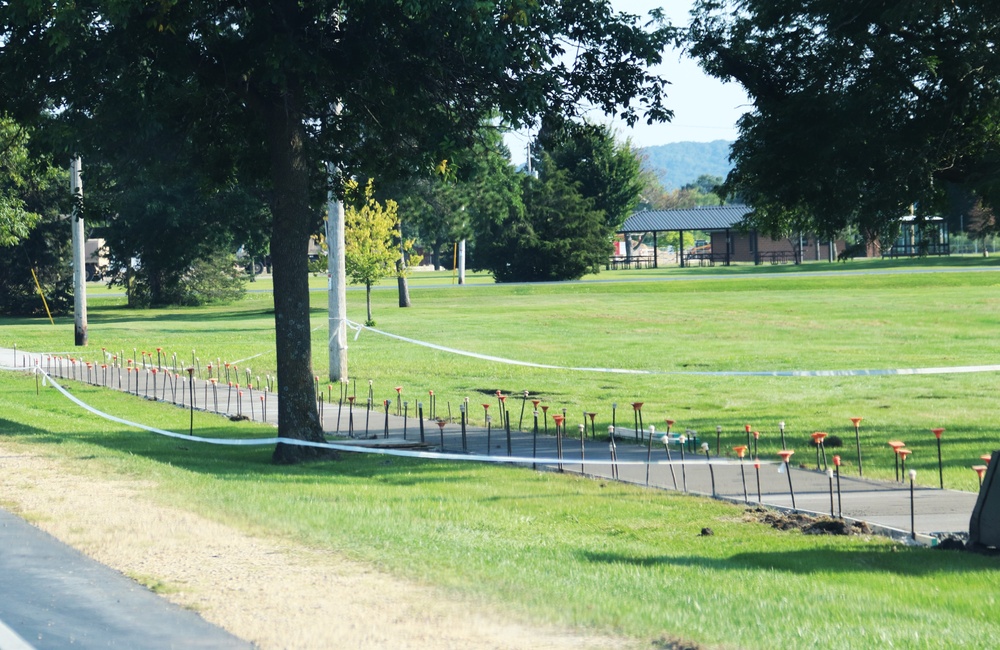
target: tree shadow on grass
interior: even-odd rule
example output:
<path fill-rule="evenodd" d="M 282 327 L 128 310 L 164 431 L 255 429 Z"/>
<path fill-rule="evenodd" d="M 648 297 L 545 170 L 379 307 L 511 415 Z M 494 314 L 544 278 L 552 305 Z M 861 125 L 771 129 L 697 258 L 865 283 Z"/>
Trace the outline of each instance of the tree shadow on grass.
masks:
<path fill-rule="evenodd" d="M 832 549 L 823 544 L 821 548 L 785 551 L 753 552 L 740 553 L 723 558 L 688 555 L 634 557 L 612 553 L 583 552 L 581 556 L 584 560 L 595 563 L 631 565 L 649 568 L 668 566 L 692 567 L 715 570 L 731 570 L 760 569 L 805 575 L 818 574 L 856 573 L 889 574 L 911 577 L 929 576 L 938 573 L 980 573 L 984 571 L 1000 571 L 1000 563 L 992 558 L 985 558 L 969 554 L 952 553 L 924 548 L 886 546 L 873 549 Z"/>
<path fill-rule="evenodd" d="M 0 435 L 30 435 L 50 438 L 45 442 L 59 442 L 59 438 L 50 434 L 47 430 L 22 423 L 0 418 Z M 33 438 L 37 440 L 40 438 Z"/>
<path fill-rule="evenodd" d="M 341 459 L 311 462 L 294 465 L 277 465 L 270 462 L 274 448 L 272 444 L 252 445 L 222 445 L 169 437 L 124 427 L 108 430 L 91 430 L 60 436 L 42 429 L 0 419 L 0 432 L 27 435 L 35 443 L 60 444 L 69 440 L 139 457 L 194 473 L 214 476 L 222 480 L 245 479 L 271 480 L 281 484 L 307 484 L 338 479 L 363 480 L 399 486 L 456 481 L 463 470 L 447 463 L 414 459 L 345 453 L 341 452 Z M 194 433 L 197 438 L 235 438 L 232 427 L 195 426 Z M 243 438 L 272 437 L 258 431 L 246 431 Z M 187 434 L 187 429 L 163 427 L 178 433 Z M 196 417 L 209 417 L 205 413 L 196 413 Z"/>
<path fill-rule="evenodd" d="M 110 324 L 126 322 L 156 322 L 158 326 L 163 323 L 194 323 L 228 321 L 239 321 L 255 318 L 273 318 L 273 308 L 266 308 L 246 310 L 238 309 L 231 311 L 222 309 L 216 310 L 189 308 L 179 308 L 175 311 L 153 310 L 148 313 L 144 313 L 140 310 L 130 309 L 127 314 L 119 314 L 115 311 L 126 311 L 115 308 L 103 308 L 92 311 L 88 316 L 91 327 L 97 324 Z M 324 309 L 314 308 L 309 311 L 317 314 L 326 313 Z M 183 331 L 189 331 L 185 327 Z"/>

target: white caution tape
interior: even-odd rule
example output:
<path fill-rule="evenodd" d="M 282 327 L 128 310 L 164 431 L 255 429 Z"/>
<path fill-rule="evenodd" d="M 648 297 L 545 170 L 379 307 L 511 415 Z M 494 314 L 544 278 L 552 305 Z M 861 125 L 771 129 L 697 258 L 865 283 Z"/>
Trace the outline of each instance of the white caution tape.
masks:
<path fill-rule="evenodd" d="M 263 352 L 255 354 L 246 358 L 234 361 L 228 362 L 232 365 L 238 365 L 250 360 L 263 356 L 268 353 Z"/>
<path fill-rule="evenodd" d="M 1000 365 L 988 365 L 895 369 L 825 370 L 749 371 L 674 371 L 588 367 L 571 367 L 536 363 L 510 359 L 461 350 L 406 337 L 356 323 L 350 323 L 351 327 L 357 330 L 356 339 L 362 329 L 408 343 L 449 353 L 498 363 L 535 368 L 568 371 L 639 375 L 731 376 L 788 377 L 831 377 L 854 376 L 911 375 L 926 375 L 995 372 L 1000 372 Z"/>
<path fill-rule="evenodd" d="M 569 465 L 598 465 L 639 466 L 648 464 L 643 461 L 612 461 L 608 459 L 544 458 L 517 456 L 488 456 L 460 453 L 433 452 L 365 447 L 358 445 L 310 441 L 280 437 L 241 439 L 199 437 L 156 428 L 126 420 L 102 411 L 88 404 L 66 390 L 50 375 L 40 368 L 17 368 L 17 370 L 29 370 L 40 374 L 65 397 L 85 410 L 106 420 L 159 435 L 191 442 L 228 446 L 270 446 L 281 444 L 329 449 L 338 451 L 437 460 L 450 460 L 508 464 Z M 709 461 L 693 458 L 682 463 L 691 464 L 710 464 L 719 466 L 743 464 L 736 461 L 718 459 Z M 649 465 L 681 465 L 682 461 L 651 461 Z M 13 368 L 0 367 L 6 371 Z"/>

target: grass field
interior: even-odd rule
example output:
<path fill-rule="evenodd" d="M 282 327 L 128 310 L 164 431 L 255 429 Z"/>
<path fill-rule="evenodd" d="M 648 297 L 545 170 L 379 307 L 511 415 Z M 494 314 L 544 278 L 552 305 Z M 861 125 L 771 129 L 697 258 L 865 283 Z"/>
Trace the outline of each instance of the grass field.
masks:
<path fill-rule="evenodd" d="M 895 545 L 887 540 L 805 536 L 743 521 L 742 508 L 705 499 L 523 469 L 350 456 L 339 461 L 284 468 L 269 464 L 270 449 L 200 448 L 85 416 L 50 389 L 37 396 L 32 378 L 3 374 L 4 413 L 0 425 L 4 441 L 30 453 L 60 456 L 74 471 L 141 479 L 153 498 L 250 531 L 349 555 L 408 578 L 458 592 L 490 608 L 512 611 L 529 618 L 616 633 L 647 640 L 683 638 L 706 644 L 745 648 L 990 647 L 1000 633 L 995 611 L 1000 575 L 995 558 Z M 73 391 L 91 405 L 127 418 L 183 431 L 188 420 L 184 410 L 79 385 Z M 266 436 L 265 427 L 199 414 L 196 425 L 203 436 Z M 697 535 L 706 525 L 716 532 L 711 538 Z"/>
<path fill-rule="evenodd" d="M 87 417 L 49 390 L 36 397 L 34 380 L 5 374 L 0 434 L 17 445 L 67 458 L 85 471 L 148 477 L 159 498 L 241 527 L 352 555 L 408 577 L 461 591 L 545 621 L 575 624 L 652 640 L 665 634 L 728 647 L 899 647 L 916 648 L 991 647 L 1000 633 L 994 611 L 1000 578 L 996 559 L 900 546 L 881 539 L 807 537 L 743 522 L 741 508 L 702 499 L 518 469 L 362 458 L 290 468 L 270 466 L 268 449 L 196 450 Z M 559 366 L 627 368 L 661 372 L 918 368 L 998 363 L 1000 267 L 955 265 L 807 265 L 804 271 L 833 271 L 830 275 L 758 271 L 601 274 L 596 282 L 567 285 L 415 286 L 412 309 L 397 309 L 394 291 L 375 291 L 377 327 L 408 337 L 484 354 Z M 761 430 L 764 456 L 777 448 L 776 422 L 785 420 L 794 445 L 802 446 L 813 429 L 853 437 L 849 416 L 862 416 L 866 474 L 891 476 L 894 464 L 884 441 L 898 437 L 908 443 L 920 483 L 935 484 L 937 459 L 931 427 L 943 426 L 947 485 L 973 489 L 977 479 L 968 467 L 997 446 L 996 373 L 842 377 L 725 377 L 682 374 L 623 375 L 527 368 L 461 357 L 363 332 L 348 350 L 360 394 L 371 377 L 378 398 L 394 396 L 394 385 L 415 401 L 432 389 L 439 395 L 439 410 L 479 391 L 532 392 L 557 408 L 598 411 L 599 429 L 611 419 L 610 404 L 618 401 L 620 417 L 631 423 L 629 401 L 643 401 L 647 424 L 672 416 L 680 426 L 713 431 L 717 423 L 737 443 L 747 422 Z M 260 375 L 274 367 L 270 295 L 253 293 L 239 305 L 137 312 L 121 307 L 121 298 L 91 300 L 89 352 L 163 349 L 182 358 L 242 360 Z M 166 428 L 187 429 L 187 414 L 177 409 L 80 386 L 76 394 L 114 414 Z M 0 320 L 0 346 L 53 351 L 69 351 L 73 323 Z M 198 415 L 197 430 L 205 436 L 271 435 L 260 427 Z M 314 294 L 314 366 L 325 369 L 325 293 Z M 351 292 L 348 305 L 353 320 L 363 320 L 363 293 Z M 697 536 L 703 526 L 713 527 L 714 537 Z"/>
<path fill-rule="evenodd" d="M 851 265 L 814 264 L 774 267 L 776 273 L 762 273 L 759 266 L 728 269 L 666 269 L 599 274 L 593 281 L 574 284 L 436 286 L 451 274 L 415 274 L 412 309 L 398 309 L 394 290 L 373 291 L 377 327 L 394 334 L 475 353 L 546 365 L 640 370 L 663 374 L 630 375 L 529 368 L 455 355 L 365 332 L 349 342 L 350 369 L 363 396 L 372 379 L 377 399 L 394 398 L 396 385 L 415 403 L 434 389 L 441 407 L 500 390 L 518 396 L 525 390 L 557 409 L 567 408 L 573 425 L 585 410 L 598 412 L 597 430 L 611 424 L 613 403 L 619 404 L 616 423 L 632 424 L 630 402 L 644 401 L 644 422 L 659 425 L 667 416 L 696 431 L 714 431 L 717 424 L 736 445 L 747 422 L 760 431 L 763 455 L 778 449 L 777 423 L 785 420 L 792 447 L 805 447 L 813 430 L 853 439 L 850 417 L 864 417 L 861 432 L 867 474 L 888 477 L 895 469 L 886 440 L 901 439 L 914 451 L 907 464 L 919 471 L 917 481 L 933 485 L 938 462 L 932 428 L 946 427 L 943 441 L 946 485 L 974 490 L 978 480 L 969 467 L 997 445 L 995 395 L 997 373 L 829 377 L 704 376 L 697 372 L 751 371 L 901 369 L 1000 363 L 1000 267 L 992 260 L 961 258 L 929 261 L 876 261 Z M 184 362 L 239 361 L 259 376 L 274 372 L 273 323 L 269 293 L 253 293 L 236 305 L 210 308 L 134 311 L 123 308 L 119 297 L 91 300 L 89 353 L 98 356 L 100 347 L 132 354 L 161 347 Z M 1 321 L 0 344 L 36 350 L 69 351 L 73 324 L 66 318 L 54 328 L 40 321 Z M 327 365 L 326 294 L 313 293 L 314 366 L 321 378 Z M 347 302 L 352 320 L 364 321 L 364 293 L 351 291 Z M 844 461 L 854 463 L 854 454 L 845 450 Z"/>

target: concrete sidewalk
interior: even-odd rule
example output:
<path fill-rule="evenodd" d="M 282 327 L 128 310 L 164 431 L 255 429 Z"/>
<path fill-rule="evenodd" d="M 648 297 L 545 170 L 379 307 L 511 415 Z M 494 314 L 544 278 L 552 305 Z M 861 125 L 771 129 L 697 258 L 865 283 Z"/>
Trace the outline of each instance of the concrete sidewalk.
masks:
<path fill-rule="evenodd" d="M 709 461 L 703 453 L 681 452 L 677 441 L 670 444 L 671 463 L 657 435 L 649 452 L 648 441 L 636 445 L 631 428 L 616 443 L 617 467 L 612 463 L 607 433 L 597 440 L 586 436 L 581 446 L 579 430 L 570 426 L 571 437 L 562 438 L 562 470 L 608 480 L 614 476 L 627 483 L 721 498 L 734 502 L 793 510 L 789 477 L 779 459 L 762 459 L 759 472 L 749 458 L 741 465 L 736 459 L 716 457 L 711 448 Z M 841 474 L 839 497 L 836 478 L 831 482 L 826 472 L 799 467 L 794 455 L 789 463 L 795 510 L 815 515 L 842 516 L 848 520 L 865 522 L 880 532 L 902 540 L 911 537 L 910 489 L 908 484 L 867 479 Z M 916 486 L 913 492 L 914 522 L 918 543 L 935 544 L 937 539 L 952 534 L 967 535 L 977 493 Z M 433 421 L 424 422 L 424 442 L 429 448 L 440 449 L 442 432 L 445 451 L 479 456 L 508 457 L 506 430 L 491 429 L 488 448 L 486 429 L 467 425 L 464 450 L 460 423 L 447 423 L 442 431 Z M 386 421 L 384 410 L 368 412 L 363 408 L 354 411 L 355 434 L 364 437 L 366 420 L 368 433 L 387 443 L 420 443 L 419 421 L 410 416 L 405 423 L 392 406 L 388 421 L 389 438 L 385 439 Z M 511 456 L 525 458 L 557 458 L 559 444 L 554 436 L 511 430 Z M 338 431 L 336 417 L 326 410 L 325 428 L 330 434 Z M 346 409 L 341 412 L 339 434 L 347 434 L 349 421 Z M 797 452 L 804 465 L 812 461 L 812 448 Z M 557 465 L 544 465 L 545 469 L 559 471 Z M 647 453 L 652 459 L 647 473 Z M 555 429 L 550 421 L 550 434 Z"/>
<path fill-rule="evenodd" d="M 907 539 L 911 532 L 910 485 L 841 475 L 839 499 L 833 480 L 833 503 L 831 508 L 831 482 L 826 473 L 797 466 L 811 464 L 812 449 L 802 449 L 790 462 L 791 487 L 778 459 L 764 459 L 758 472 L 750 460 L 743 462 L 686 451 L 682 460 L 678 443 L 670 444 L 671 465 L 663 444 L 655 437 L 650 454 L 646 440 L 636 445 L 632 428 L 621 426 L 617 446 L 617 461 L 630 463 L 613 467 L 606 433 L 599 439 L 585 438 L 582 449 L 577 426 L 569 426 L 570 438 L 562 439 L 562 470 L 658 488 L 712 496 L 732 501 L 786 509 L 793 509 L 812 514 L 841 516 L 849 520 L 862 521 L 896 538 Z M 509 453 L 506 432 L 501 428 L 466 427 L 464 444 L 460 424 L 449 420 L 441 430 L 430 416 L 448 417 L 447 406 L 437 405 L 436 414 L 424 409 L 422 442 L 415 400 L 411 400 L 404 417 L 393 399 L 387 412 L 381 399 L 371 411 L 366 408 L 367 396 L 353 406 L 340 400 L 338 392 L 321 385 L 320 411 L 325 431 L 332 436 L 352 436 L 358 443 L 374 437 L 388 444 L 423 443 L 427 448 L 479 456 L 557 459 L 560 446 L 554 435 L 533 435 L 531 431 L 511 431 Z M 54 375 L 127 391 L 142 398 L 164 400 L 189 409 L 193 395 L 195 408 L 277 424 L 277 396 L 262 386 L 230 386 L 217 367 L 210 370 L 216 382 L 208 381 L 208 368 L 200 368 L 191 379 L 183 369 L 169 370 L 162 366 L 152 373 L 153 361 L 130 372 L 108 359 L 87 364 L 0 348 L 0 368 L 15 362 L 22 369 L 37 364 Z M 948 534 L 967 534 L 977 494 L 917 486 L 913 492 L 913 525 L 919 542 L 930 544 Z M 518 398 L 513 399 L 512 424 L 520 417 Z M 532 427 L 530 408 L 523 426 Z M 455 421 L 460 417 L 457 405 L 450 415 Z M 231 368 L 229 379 L 235 382 L 238 371 Z M 652 461 L 647 472 L 647 453 Z M 553 463 L 545 469 L 559 470 Z"/>

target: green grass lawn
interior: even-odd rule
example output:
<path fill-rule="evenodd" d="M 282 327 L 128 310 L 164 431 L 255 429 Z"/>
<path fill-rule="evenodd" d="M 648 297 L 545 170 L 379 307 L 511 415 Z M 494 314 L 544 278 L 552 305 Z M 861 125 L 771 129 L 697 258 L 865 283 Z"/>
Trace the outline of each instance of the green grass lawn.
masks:
<path fill-rule="evenodd" d="M 947 258 L 925 261 L 875 260 L 849 265 L 814 264 L 772 267 L 777 273 L 761 273 L 759 266 L 730 269 L 666 269 L 599 274 L 594 281 L 566 284 L 454 286 L 430 284 L 413 288 L 413 308 L 398 309 L 394 290 L 373 291 L 377 327 L 410 338 L 477 353 L 548 365 L 646 370 L 664 374 L 629 375 L 528 368 L 459 356 L 365 332 L 349 342 L 350 367 L 361 396 L 372 379 L 377 400 L 395 397 L 394 386 L 404 386 L 404 397 L 417 402 L 434 389 L 441 409 L 498 389 L 517 395 L 526 390 L 558 409 L 567 408 L 573 424 L 584 410 L 597 412 L 599 432 L 611 424 L 611 403 L 618 403 L 617 424 L 632 425 L 630 401 L 643 401 L 646 424 L 660 424 L 669 416 L 681 427 L 708 432 L 722 425 L 726 442 L 739 443 L 745 422 L 762 431 L 761 452 L 766 456 L 778 448 L 777 422 L 784 421 L 793 447 L 806 448 L 809 433 L 820 429 L 852 441 L 851 416 L 864 417 L 861 431 L 866 474 L 887 477 L 894 473 L 893 456 L 884 442 L 901 438 L 914 452 L 907 464 L 918 471 L 917 483 L 936 484 L 937 455 L 931 428 L 944 427 L 945 485 L 974 490 L 978 480 L 969 467 L 997 446 L 995 396 L 997 373 L 840 377 L 704 376 L 691 372 L 922 368 L 1000 363 L 1000 265 L 977 258 Z M 238 304 L 208 308 L 134 311 L 124 308 L 120 296 L 91 300 L 88 355 L 99 356 L 101 346 L 127 355 L 160 347 L 186 364 L 235 360 L 258 376 L 274 372 L 273 318 L 269 293 L 253 293 Z M 63 318 L 53 327 L 43 320 L 0 320 L 0 347 L 69 352 L 72 340 L 72 319 Z M 314 366 L 321 378 L 327 365 L 326 294 L 313 293 Z M 348 305 L 352 320 L 364 321 L 364 292 L 349 292 Z M 849 473 L 856 458 L 850 446 L 843 453 Z"/>
<path fill-rule="evenodd" d="M 730 647 L 989 647 L 1000 634 L 994 612 L 1000 579 L 996 559 L 900 546 L 883 539 L 805 537 L 743 522 L 740 508 L 708 500 L 519 469 L 364 457 L 292 468 L 269 465 L 270 449 L 201 449 L 86 416 L 51 390 L 36 397 L 34 379 L 3 374 L 3 440 L 68 459 L 81 471 L 148 477 L 157 484 L 156 497 L 238 526 L 349 554 L 411 578 L 440 585 L 537 618 L 651 639 L 667 634 Z M 458 356 L 364 332 L 349 344 L 350 365 L 362 396 L 371 378 L 378 399 L 394 397 L 397 384 L 413 402 L 435 390 L 440 411 L 480 392 L 528 390 L 556 408 L 598 411 L 598 431 L 611 421 L 611 402 L 619 403 L 618 424 L 632 425 L 630 401 L 643 401 L 646 424 L 672 417 L 679 426 L 708 432 L 723 425 L 725 446 L 741 441 L 745 422 L 762 431 L 762 455 L 777 450 L 777 422 L 785 420 L 792 445 L 804 449 L 810 432 L 821 429 L 853 441 L 852 416 L 861 416 L 866 475 L 889 477 L 895 471 L 886 440 L 902 438 L 914 452 L 906 464 L 918 470 L 918 483 L 936 484 L 936 454 L 931 427 L 944 426 L 945 485 L 974 490 L 977 456 L 996 448 L 996 373 L 843 377 L 705 376 L 694 372 L 913 368 L 1000 363 L 1000 267 L 973 259 L 792 267 L 638 271 L 605 274 L 578 284 L 452 286 L 445 272 L 412 279 L 414 307 L 399 310 L 392 290 L 374 291 L 377 327 L 403 336 L 477 353 L 557 366 L 638 369 L 662 374 L 630 375 L 529 368 Z M 238 361 L 256 375 L 274 373 L 273 318 L 269 293 L 252 293 L 238 304 L 197 309 L 129 310 L 119 295 L 90 300 L 88 356 L 162 350 L 184 362 Z M 53 328 L 46 320 L 0 319 L 0 346 L 40 351 L 72 352 L 72 318 L 61 318 Z M 187 412 L 78 385 L 73 391 L 114 414 L 173 430 L 187 430 Z M 274 429 L 197 414 L 194 428 L 202 436 L 272 436 Z M 321 376 L 326 368 L 326 294 L 313 294 L 314 365 Z M 351 291 L 347 301 L 352 320 L 364 320 L 364 293 Z M 852 472 L 853 445 L 842 452 Z M 697 536 L 705 525 L 716 530 L 713 537 Z"/>
<path fill-rule="evenodd" d="M 268 448 L 206 448 L 141 432 L 84 414 L 50 388 L 37 395 L 33 377 L 1 373 L 4 413 L 0 421 L 0 439 L 18 449 L 62 458 L 71 471 L 141 479 L 153 498 L 259 534 L 271 535 L 357 558 L 399 575 L 457 592 L 489 607 L 512 611 L 531 619 L 583 627 L 648 640 L 679 637 L 711 645 L 746 648 L 991 647 L 1000 633 L 1000 622 L 994 614 L 1000 579 L 996 558 L 901 546 L 884 539 L 803 536 L 744 521 L 742 508 L 710 500 L 525 469 L 347 455 L 337 461 L 290 467 L 270 465 Z M 75 385 L 72 392 L 96 407 L 125 418 L 175 430 L 187 430 L 187 411 L 87 386 Z M 197 413 L 195 426 L 202 436 L 271 436 L 268 427 Z M 698 536 L 702 527 L 712 527 L 714 536 Z"/>

